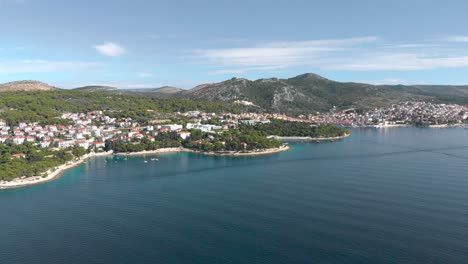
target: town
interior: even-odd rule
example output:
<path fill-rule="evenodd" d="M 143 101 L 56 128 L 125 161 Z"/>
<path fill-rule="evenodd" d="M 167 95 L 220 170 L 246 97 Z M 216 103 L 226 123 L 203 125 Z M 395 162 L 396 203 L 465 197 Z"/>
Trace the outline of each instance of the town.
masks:
<path fill-rule="evenodd" d="M 360 114 L 354 109 L 339 111 L 332 109 L 329 113 L 305 116 L 295 118 L 280 114 L 243 113 L 239 114 L 225 113 L 218 114 L 195 111 L 190 111 L 183 113 L 176 113 L 179 118 L 188 121 L 172 124 L 167 120 L 154 120 L 144 124 L 140 124 L 130 118 L 117 119 L 104 114 L 102 110 L 85 113 L 63 113 L 58 119 L 68 121 L 70 124 L 41 125 L 36 122 L 30 123 L 22 122 L 12 127 L 8 126 L 5 120 L 0 119 L 0 143 L 12 142 L 16 144 L 22 144 L 26 142 L 30 142 L 41 148 L 50 148 L 65 149 L 76 146 L 97 151 L 104 151 L 106 140 L 129 142 L 137 142 L 144 139 L 154 141 L 154 137 L 161 133 L 173 132 L 178 134 L 182 140 L 188 139 L 194 129 L 206 133 L 214 134 L 231 129 L 235 129 L 242 125 L 267 124 L 273 119 L 316 124 L 328 124 L 355 127 L 369 126 L 374 127 L 409 125 L 443 126 L 466 123 L 468 116 L 468 107 L 451 104 L 437 104 L 422 102 L 404 102 L 387 108 L 375 109 L 369 112 Z"/>

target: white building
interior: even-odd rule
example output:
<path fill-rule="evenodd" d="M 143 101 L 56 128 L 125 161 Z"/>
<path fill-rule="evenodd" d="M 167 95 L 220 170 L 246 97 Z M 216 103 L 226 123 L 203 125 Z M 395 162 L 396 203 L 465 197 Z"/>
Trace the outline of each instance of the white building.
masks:
<path fill-rule="evenodd" d="M 13 141 L 15 144 L 23 144 L 25 140 L 25 137 L 23 136 L 14 136 Z"/>
<path fill-rule="evenodd" d="M 43 140 L 45 141 L 42 141 L 39 143 L 41 148 L 48 148 L 50 145 L 50 141 L 49 141 Z"/>
<path fill-rule="evenodd" d="M 73 141 L 59 140 L 57 144 L 58 148 L 67 148 L 73 146 L 74 141 L 73 143 Z"/>
<path fill-rule="evenodd" d="M 172 124 L 168 125 L 163 125 L 159 128 L 161 129 L 164 128 L 169 130 L 170 131 L 177 131 L 182 130 L 183 126 L 181 125 L 175 124 Z"/>
<path fill-rule="evenodd" d="M 89 147 L 89 142 L 87 141 L 78 141 L 77 143 L 76 141 L 76 146 L 81 147 L 85 148 L 83 149 L 88 149 Z"/>
<path fill-rule="evenodd" d="M 183 140 L 186 140 L 189 136 L 190 138 L 191 133 L 189 132 L 182 132 L 182 131 L 178 133 Z"/>

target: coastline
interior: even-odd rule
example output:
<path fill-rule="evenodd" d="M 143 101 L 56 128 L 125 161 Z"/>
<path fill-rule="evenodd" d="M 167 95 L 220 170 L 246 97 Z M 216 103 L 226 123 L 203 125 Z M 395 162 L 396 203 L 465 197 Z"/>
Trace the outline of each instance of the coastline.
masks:
<path fill-rule="evenodd" d="M 187 151 L 205 155 L 226 156 L 252 156 L 265 155 L 277 153 L 289 150 L 292 147 L 285 145 L 283 145 L 282 147 L 262 150 L 257 151 L 243 152 L 204 152 L 189 150 Z"/>
<path fill-rule="evenodd" d="M 113 153 L 112 151 L 108 152 L 86 154 L 78 159 L 59 166 L 53 171 L 49 172 L 47 176 L 34 176 L 23 178 L 17 178 L 11 181 L 0 181 L 0 191 L 2 190 L 36 185 L 52 181 L 61 177 L 65 171 L 82 164 L 88 159 L 93 157 L 117 155 L 118 156 L 141 156 L 165 153 L 184 152 L 188 152 L 197 153 L 205 155 L 232 156 L 251 156 L 272 154 L 284 151 L 289 150 L 289 146 L 285 145 L 279 148 L 263 150 L 256 152 L 202 152 L 184 148 L 163 148 L 152 151 L 146 151 L 127 153 Z"/>
<path fill-rule="evenodd" d="M 48 175 L 44 177 L 42 176 L 34 176 L 23 178 L 17 178 L 11 181 L 0 181 L 0 190 L 5 189 L 17 188 L 45 183 L 56 179 L 60 177 L 62 173 L 83 163 L 89 158 L 94 157 L 112 155 L 112 153 L 106 152 L 101 153 L 95 153 L 87 154 L 74 161 L 70 161 L 57 167 L 56 169 L 48 173 Z"/>
<path fill-rule="evenodd" d="M 319 137 L 315 138 L 309 137 L 290 137 L 274 136 L 270 136 L 267 138 L 272 138 L 277 139 L 281 141 L 325 141 L 338 140 L 346 138 L 350 136 L 352 134 L 350 133 L 346 133 L 346 134 L 342 136 L 332 137 Z"/>
<path fill-rule="evenodd" d="M 115 153 L 112 155 L 119 156 L 140 156 L 156 154 L 165 153 L 183 152 L 187 152 L 190 151 L 190 150 L 179 147 L 175 147 L 177 148 L 162 148 L 155 150 L 146 151 L 134 152 L 123 152 Z"/>

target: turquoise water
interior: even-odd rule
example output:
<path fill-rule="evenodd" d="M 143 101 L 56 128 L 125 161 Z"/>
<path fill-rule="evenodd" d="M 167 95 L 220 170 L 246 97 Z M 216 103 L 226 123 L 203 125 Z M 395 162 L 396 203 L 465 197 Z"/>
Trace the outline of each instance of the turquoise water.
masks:
<path fill-rule="evenodd" d="M 354 130 L 350 138 L 332 143 L 308 144 L 292 144 L 293 150 L 269 156 L 249 157 L 217 157 L 186 153 L 158 155 L 159 161 L 151 161 L 149 157 L 133 157 L 126 160 L 109 157 L 96 158 L 67 172 L 60 179 L 46 184 L 0 192 L 0 263 L 468 263 L 468 131 L 461 128 L 441 129 L 399 128 L 395 129 L 370 129 Z"/>

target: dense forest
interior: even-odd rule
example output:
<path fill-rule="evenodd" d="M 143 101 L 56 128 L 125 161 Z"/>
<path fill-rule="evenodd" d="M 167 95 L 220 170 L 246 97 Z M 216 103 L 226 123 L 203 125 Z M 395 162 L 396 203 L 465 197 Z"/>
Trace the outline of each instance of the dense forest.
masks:
<path fill-rule="evenodd" d="M 319 138 L 320 137 L 338 137 L 344 135 L 349 132 L 345 129 L 337 127 L 333 125 L 326 125 L 312 126 L 308 123 L 295 122 L 291 122 L 282 120 L 277 120 L 273 119 L 270 123 L 264 124 L 260 124 L 251 127 L 245 126 L 240 127 L 240 133 L 245 133 L 245 131 L 249 131 L 253 130 L 258 131 L 259 135 L 266 136 L 273 135 L 286 137 L 290 136 Z"/>

